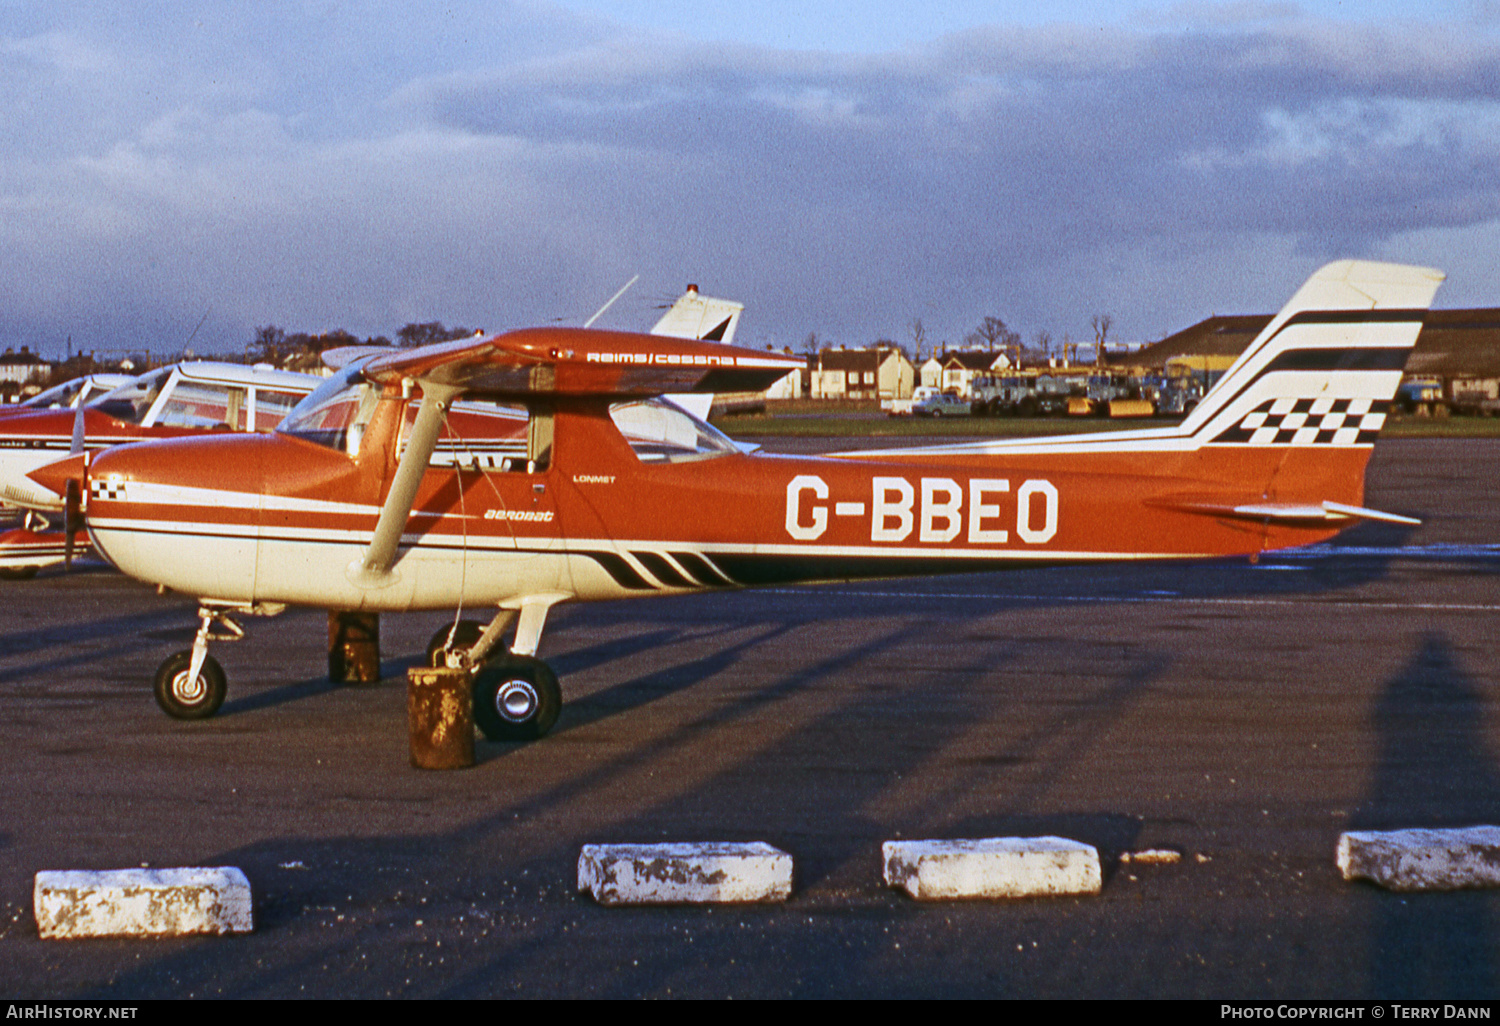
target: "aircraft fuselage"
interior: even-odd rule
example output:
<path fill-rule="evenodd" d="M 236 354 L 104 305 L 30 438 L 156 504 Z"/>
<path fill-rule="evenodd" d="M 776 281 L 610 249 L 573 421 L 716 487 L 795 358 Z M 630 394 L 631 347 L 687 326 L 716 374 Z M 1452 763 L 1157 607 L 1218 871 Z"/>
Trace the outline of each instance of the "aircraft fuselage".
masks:
<path fill-rule="evenodd" d="M 379 515 L 399 447 L 372 440 L 358 457 L 289 436 L 230 436 L 106 451 L 91 466 L 88 525 L 98 551 L 128 574 L 209 600 L 394 611 L 502 604 L 519 596 L 546 594 L 593 600 L 751 585 L 1094 561 L 1243 555 L 1326 539 L 1337 527 L 1209 516 L 1193 508 L 1221 496 L 1356 503 L 1369 446 L 1313 449 L 1209 447 L 1183 452 L 1089 451 L 805 457 L 729 453 L 675 462 L 642 460 L 610 418 L 608 401 L 588 397 L 555 402 L 550 462 L 541 470 L 431 465 L 425 473 L 391 573 L 374 583 L 355 571 Z M 1308 495 L 1278 494 L 1276 479 L 1299 481 Z M 392 409 L 385 422 L 409 424 L 410 418 Z M 1307 461 L 1309 473 L 1287 465 Z"/>

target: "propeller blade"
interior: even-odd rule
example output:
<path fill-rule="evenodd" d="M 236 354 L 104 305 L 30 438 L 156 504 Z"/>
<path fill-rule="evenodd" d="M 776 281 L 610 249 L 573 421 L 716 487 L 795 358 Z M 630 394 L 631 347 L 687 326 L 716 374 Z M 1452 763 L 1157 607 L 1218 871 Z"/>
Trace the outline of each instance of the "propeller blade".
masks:
<path fill-rule="evenodd" d="M 65 484 L 64 520 L 65 544 L 65 557 L 64 561 L 65 571 L 70 571 L 75 545 L 75 534 L 82 522 L 80 481 L 76 478 L 69 478 Z"/>
<path fill-rule="evenodd" d="M 85 407 L 81 401 L 76 409 L 72 432 L 70 448 L 70 455 L 76 455 L 84 451 L 86 431 L 85 424 Z"/>

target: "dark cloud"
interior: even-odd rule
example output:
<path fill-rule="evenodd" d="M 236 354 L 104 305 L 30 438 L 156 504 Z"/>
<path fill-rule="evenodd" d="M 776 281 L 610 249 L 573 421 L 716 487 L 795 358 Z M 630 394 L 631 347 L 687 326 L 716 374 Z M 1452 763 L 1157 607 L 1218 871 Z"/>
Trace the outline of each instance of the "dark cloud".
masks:
<path fill-rule="evenodd" d="M 1262 12 L 1248 27 L 1230 17 L 1210 30 L 982 29 L 895 54 L 837 56 L 704 44 L 628 33 L 535 4 L 430 6 L 373 27 L 342 8 L 304 6 L 276 23 L 209 3 L 171 47 L 206 41 L 175 75 L 163 46 L 134 34 L 114 47 L 78 27 L 0 39 L 0 74 L 8 86 L 43 98 L 6 117 L 36 144 L 0 163 L 0 240 L 15 260 L 107 292 L 178 288 L 181 310 L 160 300 L 158 321 L 196 320 L 204 304 L 217 307 L 225 339 L 258 322 L 388 333 L 409 319 L 502 325 L 586 313 L 636 271 L 663 294 L 691 278 L 749 303 L 745 330 L 768 341 L 797 342 L 810 331 L 852 343 L 901 333 L 919 315 L 934 337 L 955 339 L 987 313 L 1024 328 L 1085 335 L 1090 314 L 1109 308 L 1123 337 L 1161 334 L 1217 309 L 1272 310 L 1322 259 L 1377 255 L 1471 268 L 1496 254 L 1500 49 L 1487 35 L 1437 28 L 1335 25 Z M 27 273 L 0 288 L 16 333 L 31 315 L 67 322 L 57 286 L 26 288 Z M 91 118 L 64 117 L 67 104 L 108 95 Z M 1421 253 L 1391 251 L 1420 236 Z"/>
<path fill-rule="evenodd" d="M 767 243 L 770 204 L 817 212 L 812 230 L 853 232 L 856 247 L 928 254 L 918 273 L 932 280 L 971 279 L 974 261 L 984 261 L 994 276 L 1077 258 L 1093 246 L 1126 247 L 1175 238 L 1210 240 L 1240 233 L 1285 236 L 1310 255 L 1365 252 L 1405 231 L 1491 222 L 1500 210 L 1494 136 L 1471 121 L 1476 110 L 1494 124 L 1500 50 L 1451 36 L 1312 25 L 1280 31 L 1145 35 L 1057 30 L 971 32 L 914 54 L 843 58 L 685 47 L 669 52 L 611 47 L 409 88 L 404 98 L 433 122 L 458 131 L 611 152 L 627 163 L 644 154 L 680 165 L 668 177 L 713 181 L 739 173 L 715 215 L 725 235 Z M 894 255 L 885 276 L 893 283 L 911 274 Z M 793 249 L 811 248 L 805 234 L 793 231 Z"/>

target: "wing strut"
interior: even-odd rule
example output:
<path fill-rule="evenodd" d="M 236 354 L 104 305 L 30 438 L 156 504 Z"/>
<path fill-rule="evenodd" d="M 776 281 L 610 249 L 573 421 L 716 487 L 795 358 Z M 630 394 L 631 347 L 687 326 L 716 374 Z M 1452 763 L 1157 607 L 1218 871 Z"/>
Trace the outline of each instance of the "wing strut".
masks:
<path fill-rule="evenodd" d="M 460 387 L 421 380 L 423 394 L 415 421 L 379 517 L 370 545 L 365 554 L 350 567 L 349 578 L 357 584 L 368 587 L 377 587 L 392 582 L 391 569 L 420 484 L 440 434 L 445 412 L 453 399 L 464 390 Z"/>

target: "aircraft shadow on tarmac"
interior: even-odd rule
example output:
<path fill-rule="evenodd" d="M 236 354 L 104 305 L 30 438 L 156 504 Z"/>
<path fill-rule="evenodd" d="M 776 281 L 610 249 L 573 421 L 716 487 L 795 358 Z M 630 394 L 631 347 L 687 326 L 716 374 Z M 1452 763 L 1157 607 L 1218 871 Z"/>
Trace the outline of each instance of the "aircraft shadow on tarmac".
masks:
<path fill-rule="evenodd" d="M 1434 630 L 1424 635 L 1410 660 L 1385 686 L 1372 712 L 1380 752 L 1368 799 L 1350 818 L 1351 830 L 1459 827 L 1495 823 L 1500 804 L 1500 767 L 1485 737 L 1485 721 L 1495 715 L 1481 689 L 1464 669 L 1459 653 L 1444 633 Z M 1444 997 L 1492 999 L 1496 991 L 1497 916 L 1500 912 L 1500 895 L 1489 892 L 1390 894 L 1363 883 L 1356 890 L 1372 928 L 1369 973 L 1373 993 L 1392 998 Z"/>
<path fill-rule="evenodd" d="M 38 676 L 61 675 L 73 668 L 96 660 L 99 655 L 93 643 L 109 641 L 113 657 L 120 658 L 152 650 L 161 625 L 172 623 L 182 617 L 182 608 L 163 608 L 145 612 L 140 612 L 38 628 L 33 626 L 0 636 L 0 659 L 23 658 L 39 654 L 43 657 L 0 672 L 0 682 L 31 679 Z"/>
<path fill-rule="evenodd" d="M 1039 719 L 965 775 L 903 800 L 897 814 L 873 815 L 933 754 L 961 743 L 976 717 L 996 714 L 969 691 L 994 665 L 956 659 L 941 669 L 942 689 L 920 675 L 907 688 L 863 690 L 794 725 L 665 800 L 604 823 L 590 841 L 635 841 L 663 836 L 769 840 L 798 857 L 796 889 L 916 915 L 899 897 L 877 893 L 879 841 L 890 836 L 978 836 L 1056 834 L 1094 843 L 1109 866 L 1139 840 L 1139 820 L 1122 810 L 1045 813 L 1047 780 L 1150 690 L 1169 665 L 1167 655 L 1144 648 L 1131 653 L 1089 694 Z M 519 902 L 576 909 L 587 900 L 571 894 L 577 839 L 568 835 L 520 860 L 493 860 L 516 823 L 583 801 L 606 780 L 647 767 L 666 753 L 749 719 L 782 716 L 786 701 L 820 685 L 821 679 L 904 650 L 943 622 L 915 615 L 824 658 L 766 667 L 766 682 L 657 737 L 585 766 L 537 794 L 508 803 L 453 830 L 416 835 L 273 838 L 216 856 L 215 861 L 244 867 L 257 892 L 257 959 L 207 945 L 170 951 L 95 996 L 157 993 L 164 975 L 184 987 L 219 985 L 230 995 L 269 994 L 390 943 L 383 939 L 423 914 L 487 931 Z M 1491 820 L 1500 803 L 1500 773 L 1484 739 L 1485 697 L 1445 635 L 1431 631 L 1383 689 L 1371 713 L 1381 751 L 1369 798 L 1350 819 L 1352 829 L 1455 825 Z M 1493 994 L 1496 898 L 1485 894 L 1395 895 L 1362 885 L 1352 888 L 1351 928 L 1367 938 L 1369 991 L 1392 996 Z M 777 617 L 733 627 L 741 640 L 701 657 L 615 684 L 566 706 L 558 730 L 578 730 L 693 686 L 784 641 L 793 625 L 840 616 L 791 604 Z M 546 929 L 496 929 L 451 972 L 431 975 L 420 990 L 430 996 L 469 996 L 503 991 L 505 980 L 529 978 L 555 960 L 564 938 Z M 574 674 L 689 638 L 712 641 L 699 621 L 675 630 L 655 630 L 575 650 L 557 661 Z M 838 952 L 804 993 L 817 994 L 834 979 L 873 978 L 880 969 L 857 950 Z M 652 960 L 658 984 L 689 974 L 700 953 L 688 947 Z M 596 995 L 653 992 L 651 977 L 598 977 Z M 336 909 L 350 916 L 337 930 L 311 931 L 306 921 Z M 871 724 L 910 724 L 871 747 Z M 783 909 L 744 912 L 773 928 Z M 977 812 L 962 799 L 977 790 L 994 811 Z M 484 746 L 491 761 L 524 746 Z M 832 763 L 848 771 L 814 777 L 808 769 Z M 455 873 L 461 877 L 432 890 L 427 880 Z M 724 615 L 684 604 L 711 624 Z M 1024 645 L 1003 657 L 1024 666 Z"/>
<path fill-rule="evenodd" d="M 579 840 L 566 830 L 527 857 L 506 859 L 517 824 L 588 803 L 599 787 L 747 721 L 773 718 L 789 725 L 740 755 L 722 757 L 702 780 L 621 817 L 606 814 L 588 841 L 707 837 L 768 841 L 796 854 L 797 894 L 916 916 L 907 900 L 879 885 L 879 842 L 894 836 L 993 836 L 995 832 L 1054 833 L 1094 843 L 1110 864 L 1136 840 L 1137 820 L 1124 812 L 1036 814 L 1058 762 L 1074 757 L 1149 690 L 1168 663 L 1148 650 L 1130 658 L 1084 701 L 1065 704 L 975 764 L 973 774 L 903 798 L 902 789 L 936 753 L 962 742 L 977 718 L 1004 715 L 968 690 L 995 662 L 963 661 L 917 674 L 905 688 L 859 688 L 838 702 L 797 704 L 828 677 L 903 652 L 934 629 L 934 622 L 902 622 L 818 659 L 780 664 L 772 679 L 611 756 L 589 763 L 537 793 L 509 802 L 499 786 L 490 812 L 454 829 L 424 834 L 269 839 L 210 857 L 209 861 L 244 868 L 257 895 L 257 934 L 230 946 L 200 945 L 169 950 L 90 996 L 119 998 L 158 993 L 167 978 L 179 993 L 216 989 L 231 997 L 296 992 L 300 984 L 326 976 L 326 967 L 399 954 L 390 945 L 420 917 L 484 935 L 450 969 L 425 976 L 412 992 L 428 996 L 474 996 L 506 991 L 508 980 L 544 980 L 570 942 L 553 927 L 499 928 L 517 916 L 534 923 L 537 904 L 574 917 L 592 906 L 572 890 Z M 832 943 L 820 956 L 787 945 L 787 934 L 802 917 L 793 906 L 693 914 L 694 931 L 722 931 L 746 958 L 743 919 L 758 922 L 756 942 L 808 975 L 800 994 L 850 993 L 853 981 L 884 979 L 883 948 Z M 783 624 L 764 624 L 710 656 L 611 687 L 566 709 L 559 729 L 581 729 L 621 704 L 638 707 L 784 642 L 796 616 Z M 640 940 L 630 932 L 570 957 L 598 970 L 586 974 L 595 997 L 660 992 L 660 986 L 703 975 L 702 949 L 663 945 L 633 974 L 607 972 L 609 960 Z M 620 655 L 614 643 L 574 653 L 575 668 Z M 975 792 L 995 813 L 973 814 Z M 892 801 L 900 810 L 887 816 L 870 811 Z M 1004 658 L 1019 666 L 1026 653 L 1020 646 Z M 377 973 L 365 978 L 372 989 L 386 981 Z M 316 926 L 338 913 L 336 930 Z M 872 730 L 887 742 L 872 746 Z"/>

